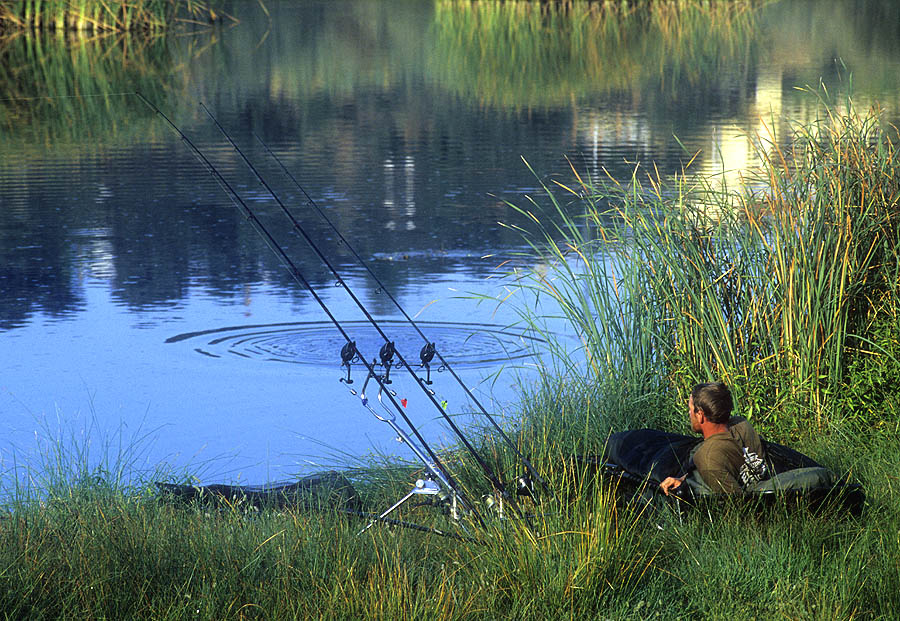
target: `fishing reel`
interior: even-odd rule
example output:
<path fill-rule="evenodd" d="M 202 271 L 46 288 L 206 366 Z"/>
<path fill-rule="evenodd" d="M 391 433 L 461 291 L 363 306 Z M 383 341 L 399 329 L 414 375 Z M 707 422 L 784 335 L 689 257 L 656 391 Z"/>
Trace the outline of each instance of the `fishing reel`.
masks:
<path fill-rule="evenodd" d="M 482 500 L 486 508 L 490 511 L 495 512 L 500 519 L 504 519 L 504 503 L 502 494 L 491 493 L 482 496 Z"/>
<path fill-rule="evenodd" d="M 446 490 L 440 487 L 438 483 L 429 477 L 425 479 L 418 479 L 415 483 L 415 489 L 411 493 L 425 496 L 425 498 L 419 501 L 415 506 L 419 506 L 436 507 L 444 514 L 456 521 L 460 520 L 460 509 L 457 499 L 456 493 L 452 490 Z M 423 489 L 422 483 L 428 488 Z"/>
<path fill-rule="evenodd" d="M 502 491 L 496 492 L 484 495 L 482 499 L 486 508 L 495 512 L 499 518 L 504 519 L 504 497 L 507 493 Z M 530 476 L 526 473 L 516 479 L 516 496 L 530 498 L 536 505 L 537 501 L 534 491 L 534 484 Z"/>

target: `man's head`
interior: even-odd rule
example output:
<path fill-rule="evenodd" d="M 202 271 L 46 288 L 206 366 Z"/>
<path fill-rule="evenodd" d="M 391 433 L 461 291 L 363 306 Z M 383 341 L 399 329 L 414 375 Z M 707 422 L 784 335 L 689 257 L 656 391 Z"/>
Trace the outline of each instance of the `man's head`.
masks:
<path fill-rule="evenodd" d="M 722 383 L 702 383 L 695 386 L 690 394 L 689 406 L 691 422 L 695 431 L 699 431 L 695 410 L 700 410 L 707 421 L 718 425 L 727 423 L 730 418 L 733 407 L 732 395 L 726 385 Z"/>

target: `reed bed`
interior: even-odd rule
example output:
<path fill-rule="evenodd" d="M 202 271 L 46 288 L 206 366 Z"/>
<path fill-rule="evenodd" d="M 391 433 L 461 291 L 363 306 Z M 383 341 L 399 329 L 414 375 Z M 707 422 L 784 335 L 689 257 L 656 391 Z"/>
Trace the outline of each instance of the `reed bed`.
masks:
<path fill-rule="evenodd" d="M 586 179 L 574 173 L 575 183 L 546 186 L 549 205 L 543 210 L 536 201 L 521 209 L 535 224 L 527 234 L 534 252 L 529 260 L 549 267 L 518 279 L 520 294 L 551 300 L 581 340 L 579 358 L 556 352 L 557 373 L 587 387 L 621 385 L 625 400 L 648 394 L 683 395 L 696 382 L 718 377 L 734 386 L 744 413 L 770 428 L 789 435 L 824 427 L 832 417 L 847 418 L 845 396 L 862 392 L 847 381 L 851 370 L 865 364 L 894 366 L 896 347 L 888 334 L 897 334 L 898 233 L 896 210 L 900 194 L 896 128 L 882 126 L 877 108 L 860 113 L 848 101 L 842 110 L 822 98 L 822 117 L 808 125 L 794 126 L 789 136 L 776 140 L 774 136 L 753 136 L 762 166 L 759 178 L 749 178 L 737 193 L 685 172 L 667 187 L 656 173 L 636 167 L 630 180 Z M 873 424 L 874 412 L 856 411 L 852 415 Z M 886 400 L 892 388 L 868 386 Z"/>
<path fill-rule="evenodd" d="M 13 0 L 0 5 L 0 32 L 7 30 L 28 30 L 97 32 L 114 31 L 120 32 L 141 31 L 159 31 L 167 28 L 175 21 L 197 21 L 205 18 L 209 21 L 216 21 L 217 14 L 208 3 L 196 0 L 110 0 L 105 2 L 89 0 Z"/>
<path fill-rule="evenodd" d="M 144 125 L 132 123 L 135 118 L 148 117 L 142 105 L 131 93 L 140 90 L 162 102 L 168 97 L 167 92 L 175 87 L 171 54 L 164 39 L 159 37 L 135 38 L 127 36 L 110 35 L 87 38 L 71 38 L 62 33 L 43 36 L 21 33 L 0 39 L 0 82 L 3 86 L 0 95 L 0 129 L 6 146 L 14 149 L 23 143 L 38 143 L 60 145 L 87 140 L 102 141 L 118 134 L 125 141 L 151 130 Z"/>
<path fill-rule="evenodd" d="M 609 92 L 629 92 L 643 85 L 663 86 L 663 90 L 712 84 L 737 59 L 749 63 L 753 54 L 757 10 L 764 2 L 752 1 L 709 3 L 690 0 L 682 2 L 593 3 L 583 2 L 539 3 L 525 1 L 503 2 L 447 0 L 438 3 L 432 28 L 434 43 L 429 54 L 430 74 L 435 76 L 445 88 L 486 105 L 516 108 L 568 105 L 575 98 Z"/>

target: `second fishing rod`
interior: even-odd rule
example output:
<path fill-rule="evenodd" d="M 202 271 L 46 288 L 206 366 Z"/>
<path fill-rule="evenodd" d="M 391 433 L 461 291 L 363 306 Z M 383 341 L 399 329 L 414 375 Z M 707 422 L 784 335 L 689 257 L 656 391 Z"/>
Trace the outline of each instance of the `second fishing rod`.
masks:
<path fill-rule="evenodd" d="M 509 504 L 516 514 L 522 517 L 526 515 L 516 500 L 515 494 L 510 494 L 505 485 L 445 410 L 432 391 L 421 380 L 415 370 L 407 361 L 365 306 L 352 290 L 332 263 L 308 233 L 262 176 L 254 165 L 235 142 L 204 103 L 200 105 L 235 151 L 245 163 L 266 191 L 273 199 L 290 221 L 294 231 L 298 233 L 319 258 L 364 315 L 368 321 L 384 340 L 385 345 L 382 349 L 382 361 L 388 369 L 395 354 L 401 367 L 408 371 L 422 389 L 424 393 L 469 453 L 474 458 L 493 487 L 501 496 L 501 500 Z"/>

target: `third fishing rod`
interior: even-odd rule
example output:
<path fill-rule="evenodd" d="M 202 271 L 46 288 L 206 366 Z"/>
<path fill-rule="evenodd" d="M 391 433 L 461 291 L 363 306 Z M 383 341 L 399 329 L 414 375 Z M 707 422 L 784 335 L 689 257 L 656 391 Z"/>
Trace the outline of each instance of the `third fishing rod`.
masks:
<path fill-rule="evenodd" d="M 382 362 L 388 368 L 392 364 L 391 360 L 395 354 L 401 367 L 405 369 L 415 378 L 425 394 L 470 454 L 476 461 L 494 488 L 509 504 L 518 515 L 526 515 L 516 501 L 514 495 L 509 493 L 504 484 L 447 413 L 432 391 L 423 383 L 417 374 L 365 306 L 352 290 L 328 258 L 308 233 L 262 176 L 257 169 L 207 107 L 202 102 L 200 105 L 229 143 L 291 222 L 294 230 L 299 234 L 332 274 L 341 286 L 384 340 L 385 344 L 381 351 Z"/>

